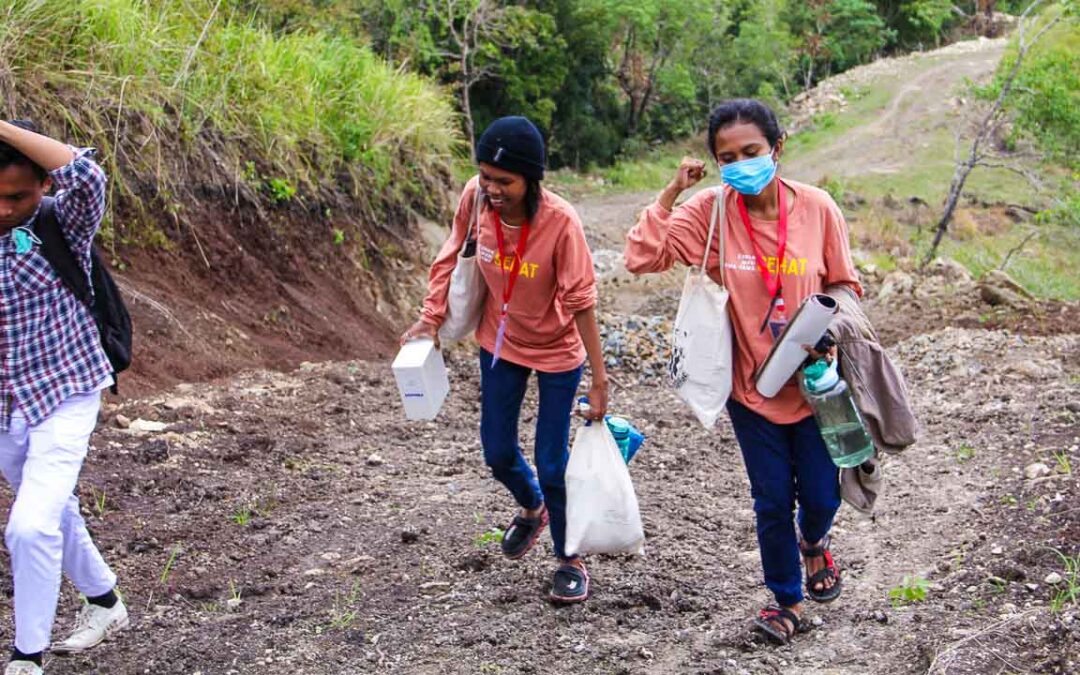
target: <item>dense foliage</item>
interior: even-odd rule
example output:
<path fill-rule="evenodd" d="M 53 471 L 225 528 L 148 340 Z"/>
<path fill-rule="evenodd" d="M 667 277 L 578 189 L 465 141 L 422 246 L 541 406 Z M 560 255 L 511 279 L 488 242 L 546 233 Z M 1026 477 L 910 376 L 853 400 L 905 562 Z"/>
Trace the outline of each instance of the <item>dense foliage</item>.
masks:
<path fill-rule="evenodd" d="M 420 0 L 275 0 L 247 4 L 276 30 L 335 29 L 369 41 L 374 50 L 392 62 L 436 78 L 452 87 L 465 118 L 464 131 L 470 137 L 496 116 L 518 112 L 536 120 L 549 136 L 554 164 L 578 167 L 607 163 L 645 147 L 699 131 L 712 104 L 733 96 L 756 96 L 775 103 L 784 101 L 821 79 L 887 53 L 936 46 L 988 8 L 1006 11 L 1021 3 L 981 0 L 705 0 L 696 3 L 680 0 Z"/>

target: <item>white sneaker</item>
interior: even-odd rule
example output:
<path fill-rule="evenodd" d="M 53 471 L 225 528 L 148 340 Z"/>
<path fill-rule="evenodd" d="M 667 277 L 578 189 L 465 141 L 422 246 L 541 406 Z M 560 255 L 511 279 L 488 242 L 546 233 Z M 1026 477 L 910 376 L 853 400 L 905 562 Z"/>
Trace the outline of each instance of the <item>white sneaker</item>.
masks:
<path fill-rule="evenodd" d="M 43 675 L 43 671 L 42 667 L 30 661 L 20 660 L 10 661 L 5 670 L 5 675 Z"/>
<path fill-rule="evenodd" d="M 110 609 L 87 603 L 79 613 L 73 633 L 63 642 L 50 646 L 50 652 L 61 654 L 71 654 L 83 652 L 99 644 L 104 640 L 127 628 L 130 622 L 126 608 L 122 600 L 118 599 L 116 604 Z"/>

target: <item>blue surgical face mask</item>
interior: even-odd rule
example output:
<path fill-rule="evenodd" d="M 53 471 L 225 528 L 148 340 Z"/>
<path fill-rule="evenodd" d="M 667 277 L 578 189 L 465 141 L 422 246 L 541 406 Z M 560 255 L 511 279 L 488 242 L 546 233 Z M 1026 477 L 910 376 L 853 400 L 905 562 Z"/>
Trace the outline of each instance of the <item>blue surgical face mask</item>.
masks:
<path fill-rule="evenodd" d="M 770 153 L 753 158 L 719 166 L 723 182 L 727 184 L 740 193 L 746 195 L 759 195 L 775 176 L 777 167 Z"/>

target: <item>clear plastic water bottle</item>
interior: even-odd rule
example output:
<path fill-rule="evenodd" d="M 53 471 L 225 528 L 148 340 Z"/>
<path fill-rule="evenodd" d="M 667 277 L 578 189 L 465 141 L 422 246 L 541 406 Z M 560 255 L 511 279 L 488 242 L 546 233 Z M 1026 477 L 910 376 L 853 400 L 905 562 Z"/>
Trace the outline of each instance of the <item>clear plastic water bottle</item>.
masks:
<path fill-rule="evenodd" d="M 769 318 L 768 325 L 774 341 L 778 338 L 788 323 L 788 319 L 786 313 L 786 309 L 783 297 L 777 296 L 776 303 Z"/>
<path fill-rule="evenodd" d="M 846 383 L 838 374 L 836 361 L 830 364 L 822 358 L 804 368 L 801 386 L 805 398 L 811 406 L 830 456 L 836 465 L 842 468 L 857 467 L 873 456 L 875 450 L 872 439 L 867 431 Z"/>

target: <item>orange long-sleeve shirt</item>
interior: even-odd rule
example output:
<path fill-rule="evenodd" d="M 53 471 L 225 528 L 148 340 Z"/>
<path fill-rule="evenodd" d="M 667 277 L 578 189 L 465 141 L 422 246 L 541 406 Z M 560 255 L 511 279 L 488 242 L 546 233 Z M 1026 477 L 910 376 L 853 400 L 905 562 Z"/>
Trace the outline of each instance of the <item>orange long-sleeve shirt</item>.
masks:
<path fill-rule="evenodd" d="M 561 372 L 576 368 L 585 361 L 586 353 L 573 316 L 596 305 L 597 289 L 591 253 L 578 215 L 570 204 L 554 193 L 543 189 L 539 210 L 530 223 L 530 231 L 519 274 L 509 306 L 508 326 L 501 354 L 502 359 L 544 372 Z M 500 256 L 491 211 L 481 199 L 477 256 L 488 292 L 476 337 L 482 348 L 493 352 L 499 322 L 504 286 L 507 282 L 521 229 L 503 225 L 506 261 Z M 444 244 L 430 270 L 428 293 L 423 305 L 423 321 L 439 327 L 445 317 L 450 278 L 471 221 L 478 181 L 474 177 L 466 186 L 461 196 L 450 238 Z"/>
<path fill-rule="evenodd" d="M 771 300 L 760 272 L 753 245 L 737 210 L 737 193 L 726 188 L 724 282 L 730 293 L 728 308 L 735 340 L 732 398 L 775 423 L 789 425 L 812 414 L 793 378 L 773 399 L 762 398 L 754 386 L 753 375 L 772 347 L 771 332 L 759 332 Z M 796 195 L 789 210 L 787 247 L 782 270 L 782 292 L 789 320 L 805 298 L 833 284 L 849 284 L 861 297 L 862 291 L 850 254 L 847 225 L 837 205 L 825 191 L 787 179 L 783 181 Z M 715 194 L 711 188 L 699 192 L 671 212 L 656 202 L 645 210 L 628 236 L 624 254 L 626 268 L 634 274 L 665 271 L 678 262 L 689 265 L 701 265 Z M 765 255 L 771 273 L 777 272 L 778 222 L 751 218 L 754 236 Z M 707 272 L 714 281 L 721 282 L 717 242 L 713 238 Z"/>

